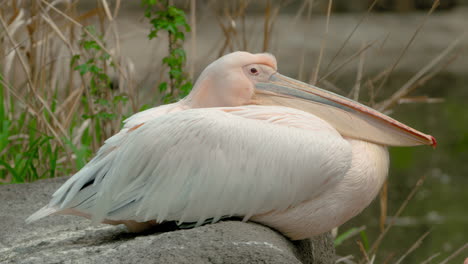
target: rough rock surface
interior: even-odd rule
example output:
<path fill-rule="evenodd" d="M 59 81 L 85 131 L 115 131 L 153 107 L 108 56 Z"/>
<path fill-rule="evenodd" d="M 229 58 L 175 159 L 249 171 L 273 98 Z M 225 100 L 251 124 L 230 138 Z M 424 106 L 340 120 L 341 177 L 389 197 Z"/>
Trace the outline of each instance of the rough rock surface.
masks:
<path fill-rule="evenodd" d="M 92 226 L 88 220 L 72 216 L 51 216 L 30 225 L 25 224 L 24 219 L 40 207 L 46 204 L 54 190 L 66 180 L 66 178 L 44 180 L 29 184 L 10 185 L 0 186 L 0 263 L 168 263 L 332 263 L 334 252 L 332 241 L 328 234 L 309 240 L 291 242 L 278 233 L 266 227 L 253 223 L 245 223 L 234 221 L 227 221 L 192 229 L 161 232 L 161 230 L 154 230 L 145 234 L 136 235 L 127 232 L 123 226 L 114 226 L 104 225 Z"/>

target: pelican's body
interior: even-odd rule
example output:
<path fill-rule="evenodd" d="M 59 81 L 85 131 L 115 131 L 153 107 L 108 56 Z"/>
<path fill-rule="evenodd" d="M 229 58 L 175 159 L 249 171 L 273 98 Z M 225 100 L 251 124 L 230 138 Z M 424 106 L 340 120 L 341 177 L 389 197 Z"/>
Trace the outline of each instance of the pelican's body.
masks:
<path fill-rule="evenodd" d="M 237 52 L 225 56 L 210 65 L 201 75 L 190 95 L 179 102 L 147 110 L 130 117 L 121 131 L 107 140 L 94 159 L 64 184 L 54 195 L 50 203 L 30 217 L 30 222 L 53 213 L 75 214 L 114 224 L 123 223 L 135 230 L 166 221 L 193 222 L 199 225 L 208 220 L 215 222 L 225 216 L 239 216 L 246 220 L 250 219 L 276 229 L 292 239 L 301 239 L 325 232 L 343 223 L 363 210 L 377 194 L 387 175 L 389 160 L 385 145 L 399 145 L 436 144 L 434 139 L 366 107 L 321 90 L 307 90 L 304 85 L 276 73 L 276 61 L 272 55 Z"/>

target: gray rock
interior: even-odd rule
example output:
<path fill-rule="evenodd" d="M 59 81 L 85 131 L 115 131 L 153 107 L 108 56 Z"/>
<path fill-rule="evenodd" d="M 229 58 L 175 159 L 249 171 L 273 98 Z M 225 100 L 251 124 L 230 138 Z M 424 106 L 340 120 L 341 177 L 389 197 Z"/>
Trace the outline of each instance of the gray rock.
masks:
<path fill-rule="evenodd" d="M 165 263 L 332 263 L 334 256 L 333 244 L 329 233 L 309 240 L 292 242 L 273 230 L 258 224 L 227 221 L 192 229 L 161 232 L 157 230 L 143 234 L 130 234 L 123 226 L 91 225 L 89 220 L 72 216 L 51 216 L 29 225 L 23 221 L 26 217 L 48 202 L 53 191 L 67 179 L 65 178 L 43 180 L 28 184 L 6 185 L 0 187 L 0 263 Z"/>

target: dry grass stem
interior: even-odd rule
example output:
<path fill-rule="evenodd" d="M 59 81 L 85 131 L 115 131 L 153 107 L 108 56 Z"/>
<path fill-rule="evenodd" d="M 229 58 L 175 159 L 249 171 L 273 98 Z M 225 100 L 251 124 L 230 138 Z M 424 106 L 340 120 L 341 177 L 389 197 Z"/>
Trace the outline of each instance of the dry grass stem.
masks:
<path fill-rule="evenodd" d="M 380 203 L 380 213 L 379 224 L 380 232 L 384 232 L 386 220 L 387 218 L 388 193 L 388 178 L 387 178 L 384 183 L 381 189 L 379 197 Z"/>
<path fill-rule="evenodd" d="M 113 55 L 113 52 L 109 51 L 106 47 L 102 42 L 102 41 L 95 36 L 81 24 L 77 21 L 52 5 L 46 1 L 45 0 L 41 0 L 41 2 L 42 2 L 48 6 L 53 10 L 64 17 L 66 19 L 71 22 L 76 26 L 80 28 L 81 28 L 81 30 L 87 34 L 87 36 L 97 43 L 103 51 L 104 51 L 112 57 L 112 61 L 115 63 L 116 67 L 119 71 L 119 72 L 128 82 L 128 78 L 127 75 L 118 62 L 120 61 Z"/>
<path fill-rule="evenodd" d="M 298 74 L 298 78 L 299 80 L 303 80 L 304 65 L 305 61 L 306 53 L 307 42 L 309 34 L 307 34 L 308 29 L 304 27 L 303 38 L 303 44 L 301 54 L 299 60 L 300 60 Z M 314 0 L 303 1 L 303 7 L 302 5 L 301 9 L 307 7 L 306 25 L 310 25 L 311 18 L 312 8 L 314 1 Z M 294 22 L 293 25 L 295 24 Z"/>
<path fill-rule="evenodd" d="M 430 234 L 431 230 L 430 230 L 426 232 L 419 238 L 417 240 L 403 255 L 399 258 L 395 264 L 401 264 L 404 259 L 421 245 L 423 240 Z"/>
<path fill-rule="evenodd" d="M 189 75 L 190 79 L 194 79 L 195 69 L 196 64 L 195 64 L 197 56 L 197 34 L 196 13 L 196 0 L 190 0 L 190 23 L 191 31 L 190 50 L 189 71 Z"/>
<path fill-rule="evenodd" d="M 263 46 L 262 50 L 263 52 L 267 52 L 269 50 L 270 46 L 271 37 L 273 30 L 274 23 L 279 12 L 279 7 L 277 6 L 272 7 L 271 0 L 268 0 L 267 5 L 265 11 L 264 21 L 263 40 Z"/>
<path fill-rule="evenodd" d="M 440 255 L 440 252 L 438 252 L 432 255 L 428 258 L 419 264 L 428 264 L 433 262 L 431 261 Z"/>
<path fill-rule="evenodd" d="M 419 189 L 420 186 L 424 183 L 425 177 L 426 176 L 421 176 L 418 180 L 413 188 L 405 200 L 401 205 L 395 214 L 390 222 L 380 234 L 376 240 L 375 240 L 370 249 L 368 252 L 369 255 L 375 254 L 380 244 L 390 229 L 395 223 L 396 220 L 401 214 L 407 206 L 409 202 L 414 196 Z M 362 263 L 363 261 L 359 262 Z"/>
<path fill-rule="evenodd" d="M 341 53 L 349 41 L 360 26 L 367 18 L 371 12 L 378 1 L 379 0 L 374 0 L 369 7 L 366 12 L 361 18 L 347 37 L 338 50 L 333 56 L 329 63 L 328 64 L 325 69 L 325 71 L 328 71 L 336 59 Z"/>
<path fill-rule="evenodd" d="M 320 83 L 328 77 L 336 73 L 337 72 L 349 63 L 353 61 L 356 57 L 357 58 L 364 52 L 375 44 L 378 40 L 379 39 L 377 39 L 367 44 L 356 52 L 343 61 L 342 63 L 331 70 L 320 77 L 317 82 Z"/>
<path fill-rule="evenodd" d="M 466 243 L 445 259 L 441 262 L 439 263 L 442 264 L 446 264 L 454 258 L 463 252 L 468 249 L 468 243 Z"/>
<path fill-rule="evenodd" d="M 388 79 L 403 57 L 409 49 L 409 48 L 412 44 L 420 31 L 426 23 L 430 15 L 433 13 L 440 3 L 440 1 L 439 0 L 435 0 L 431 8 L 419 26 L 418 26 L 408 42 L 400 54 L 397 59 L 390 68 L 389 72 L 388 73 L 384 78 L 382 82 L 380 83 L 375 92 L 378 95 L 383 86 L 385 85 Z"/>
<path fill-rule="evenodd" d="M 363 256 L 363 258 L 368 264 L 370 261 L 369 257 L 362 242 L 360 241 L 356 241 L 356 242 L 358 245 L 360 251 Z"/>
<path fill-rule="evenodd" d="M 45 100 L 39 95 L 34 87 L 35 87 L 31 78 L 31 74 L 30 70 L 27 66 L 25 61 L 18 50 L 16 50 L 15 53 L 20 62 L 27 79 L 29 89 L 39 101 L 42 105 L 45 108 L 52 118 L 62 134 L 62 135 L 66 136 L 67 134 L 65 130 L 61 125 Z M 6 24 L 2 17 L 0 17 L 0 21 L 12 46 L 17 46 L 13 38 L 10 33 Z M 48 126 L 51 133 L 53 133 L 57 140 L 61 142 L 58 132 L 49 125 Z M 37 118 L 41 118 L 40 114 Z M 46 120 L 45 123 L 49 123 Z"/>
<path fill-rule="evenodd" d="M 337 264 L 341 263 L 350 264 L 355 264 L 355 261 L 353 261 L 354 257 L 353 255 L 347 255 L 349 256 L 340 257 L 337 259 L 336 259 L 334 263 Z"/>
<path fill-rule="evenodd" d="M 365 52 L 363 52 L 360 54 L 360 58 L 359 60 L 357 69 L 356 74 L 356 79 L 355 84 L 347 96 L 353 98 L 353 100 L 358 101 L 359 101 L 359 96 L 361 85 L 363 75 L 365 56 Z M 363 42 L 361 49 L 366 45 Z"/>
<path fill-rule="evenodd" d="M 382 102 L 378 104 L 377 109 L 383 112 L 388 110 L 394 105 L 402 98 L 406 96 L 410 92 L 413 90 L 414 86 L 417 82 L 423 76 L 433 68 L 443 59 L 449 55 L 459 44 L 462 39 L 466 36 L 467 32 L 466 32 L 453 41 L 452 41 L 448 47 L 443 50 L 443 51 L 420 70 L 409 80 L 389 98 Z"/>
<path fill-rule="evenodd" d="M 391 252 L 393 253 L 391 253 L 387 256 L 385 258 L 383 262 L 382 263 L 382 264 L 386 264 L 391 263 L 391 262 L 395 256 L 395 253 Z"/>
<path fill-rule="evenodd" d="M 101 0 L 102 5 L 106 15 L 108 19 L 108 20 L 112 22 L 113 20 L 113 15 L 112 17 L 111 12 L 107 3 L 107 0 Z"/>
<path fill-rule="evenodd" d="M 398 104 L 420 103 L 429 103 L 427 104 L 436 103 L 441 103 L 445 101 L 444 98 L 432 98 L 425 96 L 415 96 L 413 97 L 405 97 L 398 100 Z"/>
<path fill-rule="evenodd" d="M 316 85 L 318 78 L 319 73 L 322 59 L 324 51 L 326 45 L 329 32 L 329 24 L 331 15 L 331 11 L 333 2 L 332 0 L 328 0 L 327 16 L 325 30 L 324 35 L 323 35 L 320 49 L 319 56 L 317 60 L 317 64 L 313 73 L 309 81 L 310 84 L 315 85 Z"/>

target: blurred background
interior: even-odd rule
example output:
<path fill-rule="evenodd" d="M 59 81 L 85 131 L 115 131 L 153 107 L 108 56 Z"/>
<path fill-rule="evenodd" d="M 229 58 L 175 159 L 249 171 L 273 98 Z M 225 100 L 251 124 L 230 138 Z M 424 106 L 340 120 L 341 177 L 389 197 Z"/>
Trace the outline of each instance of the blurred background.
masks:
<path fill-rule="evenodd" d="M 339 263 L 354 263 L 375 255 L 375 263 L 441 263 L 461 263 L 468 255 L 468 95 L 468 0 L 391 0 L 369 1 L 346 0 L 218 1 L 213 0 L 143 1 L 9 1 L 3 0 L 0 6 L 0 184 L 20 183 L 72 174 L 84 165 L 106 138 L 118 131 L 124 119 L 135 112 L 175 100 L 186 93 L 201 71 L 213 60 L 231 51 L 268 52 L 276 56 L 281 73 L 360 101 L 436 138 L 438 147 L 391 148 L 391 166 L 388 183 L 380 196 L 362 214 L 335 230 Z M 172 18 L 169 24 L 156 21 L 158 10 Z M 384 231 L 385 235 L 377 251 L 371 248 Z M 149 35 L 159 27 L 157 34 Z M 405 209 L 397 216 L 399 208 Z"/>

